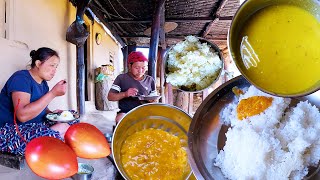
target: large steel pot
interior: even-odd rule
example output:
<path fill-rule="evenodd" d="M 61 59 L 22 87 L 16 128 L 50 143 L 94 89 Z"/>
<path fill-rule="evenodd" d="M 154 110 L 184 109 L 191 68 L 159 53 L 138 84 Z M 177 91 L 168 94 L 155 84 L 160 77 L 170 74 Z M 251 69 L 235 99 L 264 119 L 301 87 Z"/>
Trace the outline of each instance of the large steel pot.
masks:
<path fill-rule="evenodd" d="M 227 39 L 228 47 L 232 60 L 234 61 L 237 67 L 246 80 L 247 80 L 261 90 L 265 92 L 276 96 L 295 97 L 307 95 L 312 93 L 320 89 L 320 82 L 315 87 L 311 87 L 308 91 L 291 95 L 287 94 L 276 94 L 260 87 L 255 84 L 244 72 L 245 66 L 241 57 L 240 50 L 240 46 L 242 38 L 239 37 L 244 26 L 248 20 L 253 14 L 262 9 L 266 7 L 271 5 L 284 4 L 288 4 L 300 7 L 304 9 L 309 12 L 317 18 L 320 23 L 320 0 L 246 0 L 239 8 L 234 16 L 229 29 L 228 34 L 228 41 Z M 269 48 L 268 46 L 264 48 Z"/>
<path fill-rule="evenodd" d="M 192 119 L 189 115 L 177 107 L 166 104 L 156 103 L 152 103 L 150 104 L 145 104 L 134 109 L 127 113 L 122 119 L 117 126 L 114 133 L 112 140 L 112 151 L 114 160 L 117 168 L 121 174 L 125 179 L 130 179 L 125 172 L 121 160 L 121 148 L 126 138 L 136 132 L 146 129 L 151 128 L 160 129 L 168 132 L 180 138 L 180 142 L 186 150 L 188 146 L 187 133 Z M 191 173 L 191 169 L 189 166 L 189 169 L 185 175 L 184 175 L 187 180 Z"/>

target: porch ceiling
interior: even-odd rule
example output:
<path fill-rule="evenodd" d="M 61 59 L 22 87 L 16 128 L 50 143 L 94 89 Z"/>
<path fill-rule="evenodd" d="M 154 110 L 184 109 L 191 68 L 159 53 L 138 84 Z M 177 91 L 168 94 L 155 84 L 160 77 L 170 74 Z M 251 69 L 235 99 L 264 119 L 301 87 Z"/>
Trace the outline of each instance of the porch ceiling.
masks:
<path fill-rule="evenodd" d="M 176 29 L 170 32 L 166 33 L 165 37 L 167 45 L 171 45 L 182 39 L 188 35 L 193 35 L 205 38 L 219 45 L 222 50 L 227 46 L 227 34 L 232 18 L 239 6 L 239 0 L 165 0 L 165 22 L 176 22 L 178 25 Z M 152 16 L 153 16 L 156 4 L 156 0 L 91 0 L 89 7 L 94 14 L 109 28 L 114 35 L 121 39 L 125 44 L 130 45 L 136 44 L 138 46 L 149 46 L 150 36 L 144 34 L 144 31 L 152 25 Z M 70 0 L 75 4 L 76 4 L 76 0 Z"/>

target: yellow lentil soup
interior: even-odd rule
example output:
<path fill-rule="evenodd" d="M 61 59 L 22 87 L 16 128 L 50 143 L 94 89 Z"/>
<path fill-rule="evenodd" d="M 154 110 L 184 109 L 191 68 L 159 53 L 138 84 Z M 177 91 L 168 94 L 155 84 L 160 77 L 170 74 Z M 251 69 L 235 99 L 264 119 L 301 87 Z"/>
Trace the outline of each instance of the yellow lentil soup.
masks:
<path fill-rule="evenodd" d="M 121 149 L 121 161 L 123 165 L 124 169 L 126 173 L 130 179 L 135 179 L 139 180 L 144 179 L 176 179 L 178 180 L 183 179 L 185 174 L 188 169 L 188 163 L 186 150 L 181 146 L 179 138 L 163 130 L 150 128 L 135 133 L 129 136 L 124 142 Z"/>
<path fill-rule="evenodd" d="M 299 7 L 292 5 L 281 4 L 269 6 L 260 10 L 251 16 L 243 27 L 240 38 L 240 51 L 242 63 L 239 64 L 244 74 L 256 85 L 261 88 L 274 94 L 282 95 L 303 94 L 306 92 L 319 87 L 320 81 L 320 22 L 309 12 Z"/>

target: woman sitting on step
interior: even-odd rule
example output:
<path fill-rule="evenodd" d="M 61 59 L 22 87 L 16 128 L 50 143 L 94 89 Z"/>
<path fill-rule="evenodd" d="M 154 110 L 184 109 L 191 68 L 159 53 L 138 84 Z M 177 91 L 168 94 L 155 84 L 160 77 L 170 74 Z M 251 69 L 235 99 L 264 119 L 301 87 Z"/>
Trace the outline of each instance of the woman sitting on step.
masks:
<path fill-rule="evenodd" d="M 54 76 L 57 68 L 60 62 L 59 56 L 57 52 L 49 48 L 44 47 L 30 52 L 31 60 L 31 70 L 21 70 L 14 73 L 8 80 L 4 86 L 0 94 L 0 151 L 16 154 L 24 155 L 27 141 L 28 142 L 35 138 L 43 136 L 49 136 L 61 139 L 62 140 L 66 131 L 71 126 L 67 123 L 60 123 L 50 122 L 45 118 L 46 114 L 52 112 L 48 109 L 48 105 L 55 97 L 62 96 L 66 93 L 67 84 L 65 80 L 59 81 L 50 91 L 47 82 L 51 80 Z M 16 115 L 16 120 L 14 123 L 14 112 Z"/>

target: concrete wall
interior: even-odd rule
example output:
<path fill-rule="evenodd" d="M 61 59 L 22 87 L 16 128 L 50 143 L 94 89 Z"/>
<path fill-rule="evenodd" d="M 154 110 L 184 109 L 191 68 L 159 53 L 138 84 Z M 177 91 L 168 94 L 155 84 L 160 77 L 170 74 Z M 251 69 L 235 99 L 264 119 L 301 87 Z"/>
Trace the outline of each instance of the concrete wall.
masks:
<path fill-rule="evenodd" d="M 67 0 L 0 0 L 1 2 L 6 1 L 7 17 L 7 23 L 3 24 L 6 29 L 6 37 L 0 37 L 0 42 L 1 56 L 0 60 L 1 64 L 0 69 L 1 74 L 0 81 L 1 90 L 7 80 L 16 70 L 25 69 L 30 62 L 30 58 L 29 54 L 31 50 L 44 46 L 49 47 L 58 51 L 61 59 L 56 76 L 48 83 L 51 88 L 62 79 L 66 79 L 68 83 L 68 91 L 66 95 L 54 99 L 49 106 L 50 109 L 77 109 L 76 90 L 76 46 L 66 41 L 66 31 L 70 24 L 75 20 L 76 8 Z M 118 64 L 122 57 L 120 48 L 116 42 L 111 39 L 111 37 L 106 34 L 101 25 L 96 22 L 92 23 L 88 18 L 84 18 L 90 32 L 88 40 L 88 67 L 89 77 L 88 81 L 91 88 L 89 96 L 91 101 L 94 101 L 94 86 L 93 81 L 94 77 L 93 70 L 97 67 L 108 62 L 109 52 L 115 52 L 116 69 L 119 69 Z M 95 32 L 100 32 L 103 36 L 101 46 L 95 43 Z M 0 20 L 3 19 L 3 14 L 0 14 Z M 1 3 L 2 9 L 5 3 Z"/>
<path fill-rule="evenodd" d="M 93 60 L 90 64 L 90 74 L 89 76 L 93 78 L 92 80 L 93 82 L 95 77 L 94 76 L 95 74 L 94 70 L 102 65 L 109 64 L 113 64 L 115 68 L 115 70 L 114 74 L 117 75 L 119 74 L 122 68 L 122 62 L 123 56 L 122 54 L 120 45 L 107 33 L 102 25 L 96 22 L 92 25 L 92 30 L 90 35 L 90 39 L 92 50 L 92 55 L 91 59 Z M 101 43 L 98 45 L 96 42 L 96 37 L 97 33 L 100 33 L 102 37 L 101 39 Z M 111 61 L 110 56 L 114 57 L 113 58 L 113 63 L 109 61 Z M 91 83 L 92 87 L 90 88 L 93 89 L 94 83 Z M 91 97 L 91 100 L 94 100 L 94 97 Z M 94 96 L 94 93 L 91 93 L 92 96 Z"/>

